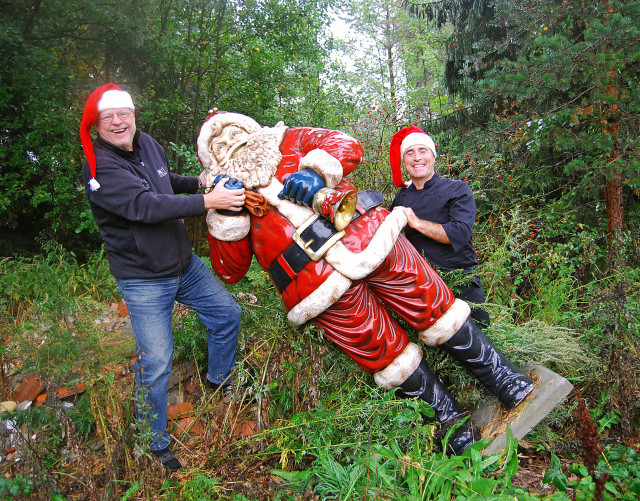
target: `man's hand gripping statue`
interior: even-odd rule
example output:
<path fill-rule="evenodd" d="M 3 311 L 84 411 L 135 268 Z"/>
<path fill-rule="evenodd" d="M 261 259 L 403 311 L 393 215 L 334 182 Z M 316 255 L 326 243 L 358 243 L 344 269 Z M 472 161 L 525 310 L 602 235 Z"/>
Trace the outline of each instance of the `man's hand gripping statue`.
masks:
<path fill-rule="evenodd" d="M 419 346 L 412 342 L 391 315 L 393 311 L 419 332 L 420 340 L 430 347 L 438 346 L 454 356 L 495 395 L 508 410 L 514 408 L 532 392 L 535 384 L 496 349 L 471 319 L 469 304 L 455 298 L 452 292 L 401 233 L 408 220 L 401 209 L 390 212 L 380 206 L 383 196 L 373 190 L 358 192 L 343 178 L 357 168 L 364 155 L 358 140 L 340 131 L 305 127 L 288 128 L 281 123 L 272 128 L 259 126 L 254 120 L 241 114 L 213 111 L 203 124 L 198 140 L 198 155 L 207 175 L 207 187 L 224 181 L 231 188 L 245 187 L 245 208 L 240 213 L 210 210 L 207 219 L 212 267 L 225 283 L 235 283 L 245 276 L 254 255 L 281 294 L 290 322 L 299 326 L 310 320 L 363 369 L 373 374 L 376 384 L 404 398 L 420 397 L 434 409 L 437 422 L 455 423 L 467 415 L 437 377 L 429 369 Z M 477 439 L 468 421 L 457 428 L 448 445 L 455 454 L 460 454 Z"/>

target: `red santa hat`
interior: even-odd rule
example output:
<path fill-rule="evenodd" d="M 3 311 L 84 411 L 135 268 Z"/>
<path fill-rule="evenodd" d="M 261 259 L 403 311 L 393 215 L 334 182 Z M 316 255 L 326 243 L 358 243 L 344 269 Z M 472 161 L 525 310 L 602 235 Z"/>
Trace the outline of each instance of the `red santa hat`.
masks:
<path fill-rule="evenodd" d="M 395 134 L 391 141 L 389 151 L 393 182 L 396 187 L 402 188 L 406 186 L 402 178 L 401 168 L 403 156 L 407 149 L 412 146 L 419 145 L 425 146 L 431 150 L 436 158 L 437 156 L 435 142 L 428 134 L 421 129 L 415 126 L 412 126 L 402 129 Z"/>
<path fill-rule="evenodd" d="M 96 89 L 89 97 L 85 104 L 80 130 L 81 143 L 90 167 L 91 177 L 89 184 L 91 191 L 97 191 L 100 186 L 96 178 L 96 163 L 90 131 L 95 124 L 97 120 L 99 112 L 109 109 L 126 108 L 135 109 L 130 95 L 113 83 L 109 83 Z"/>

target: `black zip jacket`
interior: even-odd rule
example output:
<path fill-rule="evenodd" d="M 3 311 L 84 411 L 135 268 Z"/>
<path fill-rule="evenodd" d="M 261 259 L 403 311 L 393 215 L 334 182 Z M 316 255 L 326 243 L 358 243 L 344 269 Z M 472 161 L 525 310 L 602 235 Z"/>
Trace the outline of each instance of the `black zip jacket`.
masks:
<path fill-rule="evenodd" d="M 477 213 L 475 200 L 469 185 L 464 181 L 441 177 L 436 173 L 419 191 L 413 184 L 399 190 L 392 203 L 391 210 L 398 205 L 412 208 L 417 217 L 423 220 L 441 224 L 451 244 L 442 244 L 407 226 L 404 231 L 407 238 L 432 266 L 444 272 L 459 269 L 472 270 L 478 263 L 472 241 L 472 232 Z"/>
<path fill-rule="evenodd" d="M 90 170 L 86 159 L 82 170 L 86 194 L 94 217 L 104 241 L 111 272 L 116 278 L 160 278 L 177 276 L 183 273 L 190 263 L 192 248 L 188 234 L 181 218 L 205 214 L 203 195 L 198 194 L 198 177 L 187 177 L 171 173 L 168 158 L 162 147 L 149 135 L 137 131 L 134 137 L 132 153 L 115 146 L 98 136 L 93 142 L 96 161 L 96 180 L 101 184 L 97 192 L 89 189 Z M 174 193 L 189 193 L 193 195 L 178 195 Z"/>

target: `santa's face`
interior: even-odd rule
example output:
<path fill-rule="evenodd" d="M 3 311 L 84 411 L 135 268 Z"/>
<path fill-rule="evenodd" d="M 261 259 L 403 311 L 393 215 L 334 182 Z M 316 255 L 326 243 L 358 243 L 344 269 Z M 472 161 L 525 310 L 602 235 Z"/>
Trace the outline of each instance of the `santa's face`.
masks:
<path fill-rule="evenodd" d="M 228 125 L 224 127 L 219 135 L 212 138 L 209 147 L 211 153 L 220 167 L 224 168 L 226 164 L 246 143 L 249 136 L 248 132 L 236 125 Z"/>
<path fill-rule="evenodd" d="M 211 185 L 218 174 L 224 174 L 243 182 L 246 189 L 255 189 L 268 186 L 272 179 L 282 158 L 279 148 L 286 127 L 282 126 L 274 128 L 262 128 L 255 122 L 242 115 L 237 115 L 237 120 L 231 121 L 229 114 L 225 114 L 220 117 L 226 120 L 226 125 L 212 120 L 205 121 L 198 140 L 199 156 L 207 172 L 207 185 Z"/>

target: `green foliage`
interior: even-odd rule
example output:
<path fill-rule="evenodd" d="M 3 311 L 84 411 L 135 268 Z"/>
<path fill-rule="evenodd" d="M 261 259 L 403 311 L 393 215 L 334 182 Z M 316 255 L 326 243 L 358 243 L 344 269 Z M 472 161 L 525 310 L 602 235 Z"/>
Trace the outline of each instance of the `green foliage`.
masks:
<path fill-rule="evenodd" d="M 226 491 L 220 485 L 220 479 L 211 476 L 206 473 L 198 472 L 177 491 L 169 490 L 163 498 L 167 501 L 189 500 L 192 501 L 206 501 L 221 495 Z M 225 497 L 225 499 L 242 499 L 237 497 Z"/>
<path fill-rule="evenodd" d="M 75 383 L 85 370 L 94 371 L 100 368 L 104 358 L 122 357 L 116 345 L 113 349 L 103 347 L 99 341 L 106 333 L 98 328 L 94 318 L 88 318 L 87 314 L 98 313 L 103 307 L 98 303 L 115 301 L 118 296 L 115 282 L 108 270 L 108 263 L 101 253 L 93 254 L 85 264 L 80 265 L 73 254 L 54 242 L 42 244 L 47 254 L 31 257 L 5 258 L 0 273 L 0 305 L 15 322 L 6 324 L 6 333 L 11 344 L 6 358 L 21 360 L 23 371 L 39 371 L 45 377 L 68 383 Z"/>
<path fill-rule="evenodd" d="M 596 489 L 600 490 L 602 498 L 606 500 L 615 499 L 631 500 L 636 499 L 640 493 L 640 457 L 634 449 L 623 446 L 615 446 L 605 450 L 602 457 L 593 474 L 589 474 L 587 468 L 582 464 L 574 463 L 569 466 L 568 473 L 575 477 L 575 480 L 569 480 L 557 456 L 553 454 L 551 458 L 551 467 L 545 474 L 543 479 L 544 483 L 552 483 L 557 490 L 563 493 L 573 489 L 573 498 L 579 500 L 593 499 Z M 604 480 L 603 487 L 595 484 L 597 479 Z"/>
<path fill-rule="evenodd" d="M 75 427 L 76 432 L 82 440 L 87 440 L 92 432 L 95 430 L 95 420 L 91 411 L 90 399 L 85 392 L 79 399 L 75 401 L 73 407 L 68 408 L 67 412 Z"/>
<path fill-rule="evenodd" d="M 19 430 L 22 428 L 30 432 L 28 437 L 12 437 L 17 442 L 19 439 L 25 443 L 19 443 L 18 448 L 29 449 L 24 444 L 29 442 L 37 437 L 37 448 L 39 455 L 39 459 L 46 470 L 50 470 L 60 461 L 61 445 L 65 443 L 65 433 L 64 426 L 56 409 L 45 406 L 32 407 L 23 412 L 17 412 L 13 414 L 12 419 L 14 423 L 14 430 Z"/>
<path fill-rule="evenodd" d="M 394 398 L 392 393 L 381 394 L 379 389 L 369 387 L 365 381 L 352 374 L 343 384 L 324 396 L 319 407 L 311 412 L 303 412 L 293 415 L 289 422 L 270 430 L 268 436 L 281 452 L 281 463 L 285 468 L 292 457 L 298 463 L 308 454 L 318 456 L 323 448 L 330 448 L 333 454 L 349 454 L 356 450 L 366 449 L 371 443 L 383 443 L 390 438 L 404 443 L 408 440 L 418 440 L 426 447 L 433 447 L 433 428 L 429 425 L 419 425 L 422 421 L 422 415 L 432 415 L 432 412 L 425 403 L 419 400 L 400 401 Z"/>
<path fill-rule="evenodd" d="M 552 367 L 568 377 L 582 374 L 585 367 L 595 368 L 597 362 L 590 356 L 585 348 L 583 338 L 577 331 L 567 328 L 551 324 L 547 324 L 537 320 L 532 320 L 516 325 L 499 321 L 492 323 L 490 334 L 493 341 L 504 350 L 508 352 L 510 360 L 522 365 L 528 365 L 535 362 L 548 367 Z"/>
<path fill-rule="evenodd" d="M 14 478 L 8 478 L 0 477 L 0 499 L 17 499 L 21 496 L 27 496 L 31 494 L 33 489 L 33 481 L 28 476 L 18 475 Z"/>
<path fill-rule="evenodd" d="M 92 301 L 105 301 L 114 300 L 118 295 L 115 281 L 109 272 L 108 264 L 102 253 L 94 254 L 83 264 L 79 264 L 74 253 L 66 250 L 55 241 L 42 241 L 43 254 L 31 257 L 4 258 L 0 276 L 0 304 L 10 312 L 16 315 L 21 308 L 35 308 L 37 313 L 49 310 L 73 315 Z"/>
<path fill-rule="evenodd" d="M 509 436 L 505 453 L 482 456 L 479 451 L 480 443 L 468 449 L 463 456 L 447 456 L 433 451 L 431 442 L 422 442 L 418 433 L 414 442 L 402 444 L 393 437 L 384 444 L 373 444 L 356 454 L 343 457 L 331 448 L 323 449 L 311 468 L 303 472 L 273 471 L 288 481 L 287 489 L 294 492 L 300 492 L 310 488 L 322 499 L 364 499 L 370 496 L 396 500 L 407 499 L 475 499 L 493 496 L 506 495 L 514 490 L 511 486 L 511 480 L 518 470 L 517 443 Z"/>
<path fill-rule="evenodd" d="M 397 110 L 400 104 L 396 99 L 378 105 L 366 104 L 366 115 L 361 118 L 347 121 L 344 125 L 344 130 L 358 139 L 362 144 L 365 154 L 364 158 L 357 170 L 346 179 L 359 189 L 375 189 L 382 192 L 390 205 L 395 189 L 391 181 L 391 172 L 388 166 L 388 146 L 393 135 L 397 130 L 400 122 L 396 116 Z"/>
<path fill-rule="evenodd" d="M 174 360 L 195 360 L 199 367 L 207 367 L 207 347 L 208 331 L 199 320 L 195 311 L 191 310 L 185 313 L 174 321 L 173 337 L 174 341 Z"/>
<path fill-rule="evenodd" d="M 61 0 L 28 3 L 8 0 L 0 8 L 0 126 L 0 215 L 4 227 L 26 233 L 31 238 L 44 234 L 83 254 L 100 243 L 87 207 L 80 174 L 84 155 L 79 144 L 78 131 L 85 100 L 93 89 L 112 80 L 132 93 L 136 105 L 138 128 L 155 136 L 161 144 L 192 148 L 207 110 L 214 107 L 248 114 L 268 126 L 282 119 L 289 125 L 337 126 L 343 113 L 351 107 L 338 85 L 325 90 L 320 77 L 328 63 L 328 46 L 322 37 L 328 22 L 328 9 L 334 0 L 311 2 L 296 0 L 237 3 L 224 0 L 208 0 L 198 3 L 181 0 L 174 2 L 108 0 L 96 11 L 93 2 Z M 186 158 L 175 156 L 175 172 L 196 170 L 197 163 L 184 164 Z"/>
<path fill-rule="evenodd" d="M 459 26 L 448 46 L 450 55 L 456 62 L 456 85 L 474 108 L 484 110 L 484 116 L 473 123 L 458 121 L 457 131 L 469 141 L 468 150 L 498 160 L 497 164 L 479 162 L 476 170 L 482 191 L 491 189 L 495 193 L 491 198 L 494 209 L 509 202 L 516 194 L 522 205 L 565 206 L 575 213 L 574 221 L 588 228 L 588 240 L 604 241 L 606 231 L 623 232 L 623 208 L 631 207 L 630 228 L 637 228 L 636 211 L 639 155 L 635 131 L 638 119 L 638 46 L 634 42 L 639 31 L 635 20 L 640 12 L 638 1 L 589 4 L 588 8 L 558 0 L 519 3 L 503 2 L 493 6 L 481 0 L 445 2 L 442 9 L 454 17 Z M 604 187 L 618 191 L 603 198 Z M 628 256 L 630 248 L 626 247 L 621 253 Z M 558 222 L 557 213 L 552 213 L 553 222 Z M 448 126 L 449 139 L 455 128 Z"/>

